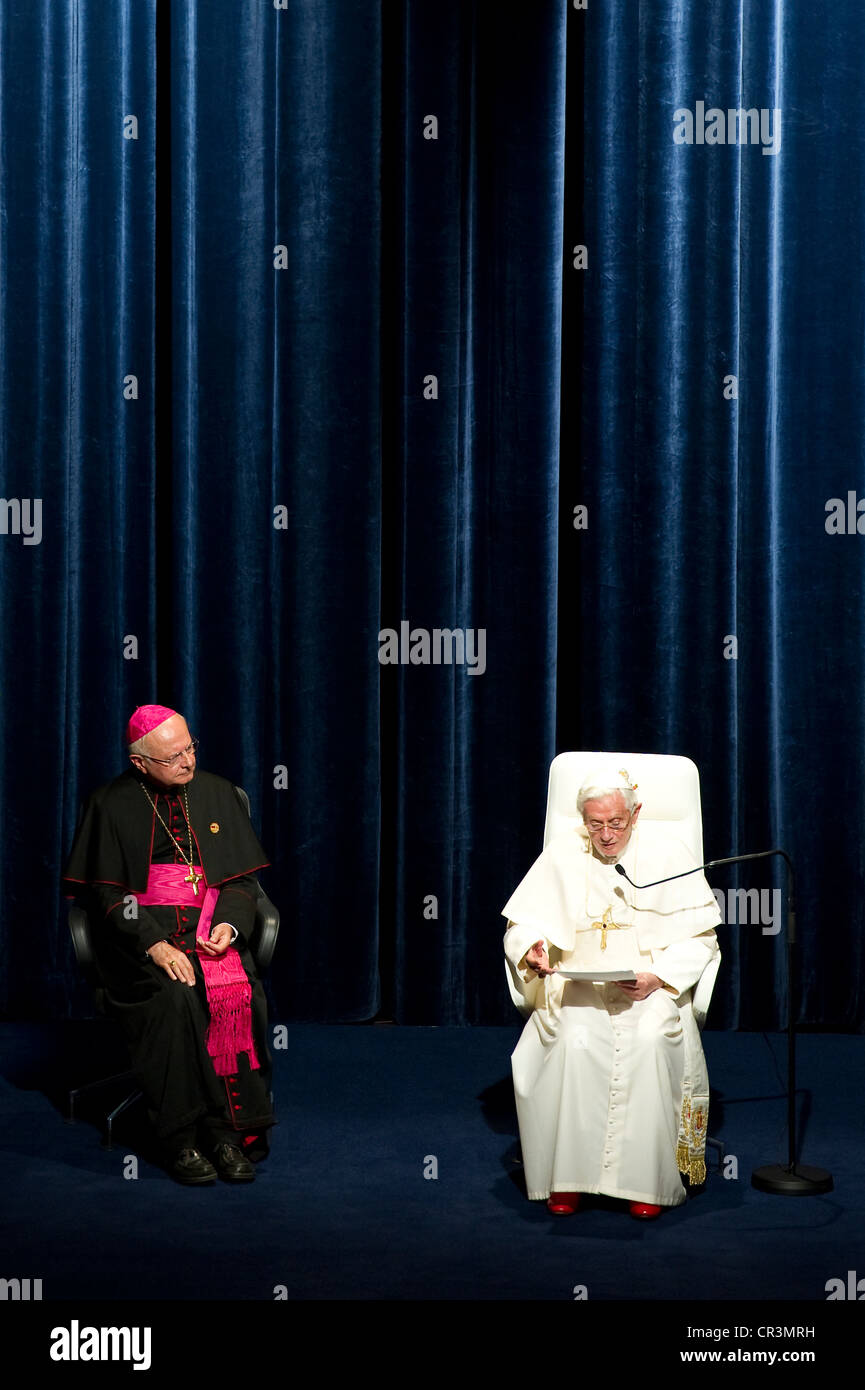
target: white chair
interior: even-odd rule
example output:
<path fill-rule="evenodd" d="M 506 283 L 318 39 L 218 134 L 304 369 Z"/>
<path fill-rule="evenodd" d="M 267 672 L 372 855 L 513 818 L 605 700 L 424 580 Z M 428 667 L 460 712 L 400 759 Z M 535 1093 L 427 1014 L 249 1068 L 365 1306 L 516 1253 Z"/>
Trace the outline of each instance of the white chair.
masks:
<path fill-rule="evenodd" d="M 696 864 L 703 861 L 702 819 L 698 768 L 691 760 L 683 756 L 591 751 L 563 752 L 553 760 L 550 770 L 544 846 L 553 838 L 582 823 L 576 808 L 577 794 L 587 775 L 600 763 L 625 770 L 637 787 L 637 801 L 642 803 L 641 820 L 665 822 L 694 854 Z"/>
<path fill-rule="evenodd" d="M 544 847 L 554 838 L 583 823 L 576 806 L 577 794 L 588 776 L 598 764 L 625 771 L 636 786 L 637 801 L 641 804 L 640 821 L 665 822 L 694 855 L 695 864 L 703 863 L 703 840 L 699 772 L 694 762 L 685 756 L 598 751 L 575 751 L 559 754 L 553 761 L 550 768 Z M 695 1012 L 700 1020 L 708 1003 L 717 969 L 717 962 L 705 972 L 694 993 Z M 708 1138 L 706 1144 L 719 1154 L 719 1168 L 723 1168 L 725 1153 L 722 1140 Z M 698 1007 L 698 991 L 704 995 L 705 1003 Z"/>

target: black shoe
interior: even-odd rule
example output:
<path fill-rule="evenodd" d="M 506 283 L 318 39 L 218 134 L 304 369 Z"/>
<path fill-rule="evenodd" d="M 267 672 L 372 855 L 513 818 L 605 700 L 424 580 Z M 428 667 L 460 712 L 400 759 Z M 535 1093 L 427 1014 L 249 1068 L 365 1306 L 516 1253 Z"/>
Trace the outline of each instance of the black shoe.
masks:
<path fill-rule="evenodd" d="M 229 1182 L 252 1182 L 255 1177 L 255 1169 L 252 1163 L 248 1160 L 237 1146 L 226 1142 L 217 1146 L 214 1157 L 220 1177 Z"/>
<path fill-rule="evenodd" d="M 198 1185 L 213 1182 L 217 1176 L 216 1168 L 196 1148 L 184 1148 L 178 1152 L 173 1161 L 169 1170 L 171 1176 L 181 1183 L 187 1185 Z"/>

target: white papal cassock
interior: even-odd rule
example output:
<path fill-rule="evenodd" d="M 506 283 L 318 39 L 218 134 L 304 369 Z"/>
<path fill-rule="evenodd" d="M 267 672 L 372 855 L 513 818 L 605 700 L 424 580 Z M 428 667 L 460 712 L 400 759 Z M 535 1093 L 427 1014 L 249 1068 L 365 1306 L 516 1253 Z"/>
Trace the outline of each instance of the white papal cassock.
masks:
<path fill-rule="evenodd" d="M 705 1180 L 705 1143 L 710 1088 L 699 1034 L 721 957 L 714 929 L 721 917 L 703 872 L 652 889 L 638 890 L 616 873 L 613 862 L 596 857 L 582 824 L 551 841 L 502 910 L 509 921 L 504 943 L 511 996 L 528 1020 L 511 1061 L 528 1197 L 542 1200 L 554 1192 L 597 1193 L 671 1207 L 686 1200 L 680 1172 L 696 1184 Z M 635 883 L 645 883 L 695 867 L 694 855 L 660 823 L 638 822 L 619 861 Z M 666 985 L 643 1000 L 631 1000 L 617 985 L 567 981 L 556 975 L 538 978 L 525 962 L 525 953 L 539 940 L 546 942 L 551 964 L 574 970 L 630 970 L 655 973 Z"/>

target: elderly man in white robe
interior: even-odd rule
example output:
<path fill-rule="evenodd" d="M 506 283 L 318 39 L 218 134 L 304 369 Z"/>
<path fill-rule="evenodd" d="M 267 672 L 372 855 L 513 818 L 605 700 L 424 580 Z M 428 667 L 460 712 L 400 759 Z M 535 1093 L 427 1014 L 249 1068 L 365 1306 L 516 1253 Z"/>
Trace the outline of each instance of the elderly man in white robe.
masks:
<path fill-rule="evenodd" d="M 584 823 L 551 841 L 506 904 L 505 955 L 512 998 L 528 1019 L 511 1061 L 528 1197 L 546 1201 L 552 1213 L 566 1216 L 576 1211 L 582 1194 L 603 1194 L 628 1201 L 632 1216 L 646 1221 L 687 1200 L 682 1175 L 694 1186 L 705 1181 L 705 1143 L 710 1088 L 699 1034 L 720 959 L 714 927 L 721 921 L 716 902 L 702 871 L 642 891 L 631 884 L 646 884 L 695 868 L 694 856 L 663 824 L 638 822 L 641 807 L 627 771 L 603 767 L 590 774 L 578 794 L 577 809 Z M 588 975 L 589 979 L 566 979 L 564 970 Z M 598 979 L 632 973 L 631 980 Z"/>

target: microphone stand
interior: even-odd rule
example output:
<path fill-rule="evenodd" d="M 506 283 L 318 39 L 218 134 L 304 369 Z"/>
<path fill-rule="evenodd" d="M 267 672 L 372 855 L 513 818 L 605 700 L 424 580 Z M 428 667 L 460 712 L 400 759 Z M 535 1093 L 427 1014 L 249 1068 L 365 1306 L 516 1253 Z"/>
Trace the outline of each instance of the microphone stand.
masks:
<path fill-rule="evenodd" d="M 821 1195 L 834 1189 L 832 1175 L 824 1169 L 796 1162 L 796 1029 L 794 1015 L 794 998 L 796 991 L 795 953 L 796 927 L 793 867 L 789 856 L 781 848 L 766 851 L 713 860 L 694 869 L 643 885 L 634 884 L 620 863 L 615 865 L 615 870 L 637 889 L 652 887 L 703 870 L 730 864 L 779 855 L 784 859 L 787 870 L 787 1034 L 788 1164 L 766 1164 L 754 1170 L 751 1177 L 752 1186 L 769 1194 L 789 1196 L 808 1196 Z"/>

